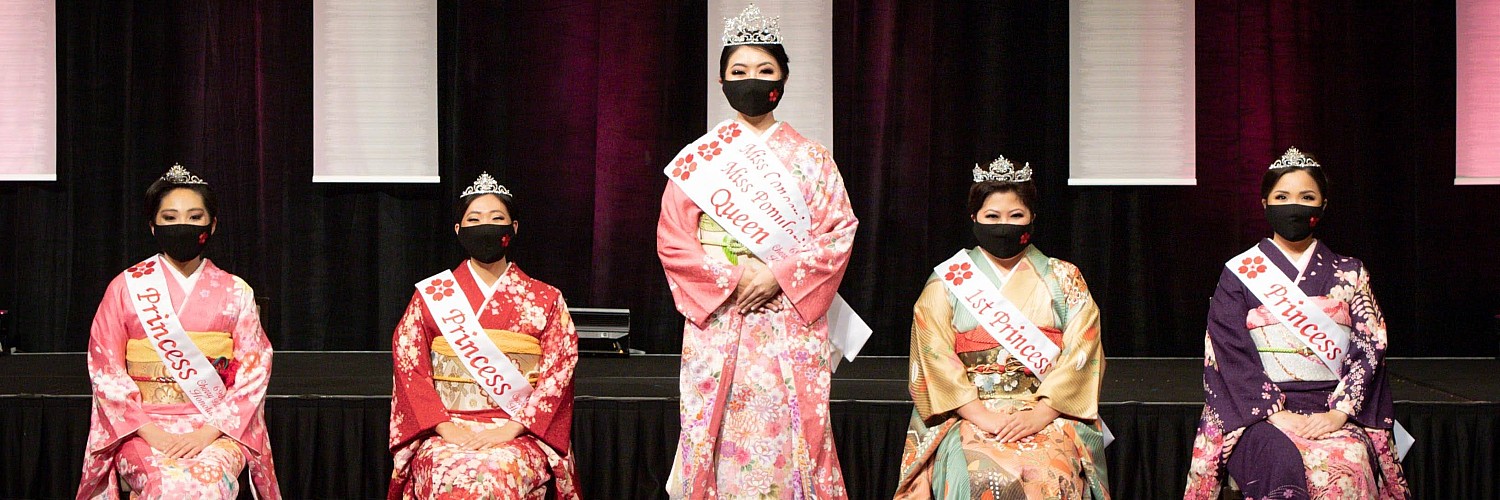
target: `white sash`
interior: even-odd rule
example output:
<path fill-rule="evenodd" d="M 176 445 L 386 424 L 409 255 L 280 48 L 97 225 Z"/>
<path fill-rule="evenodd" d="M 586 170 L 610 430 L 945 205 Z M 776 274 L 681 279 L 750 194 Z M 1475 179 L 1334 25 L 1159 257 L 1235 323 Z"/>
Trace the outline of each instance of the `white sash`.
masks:
<path fill-rule="evenodd" d="M 1348 350 L 1350 332 L 1338 324 L 1311 301 L 1305 293 L 1280 271 L 1256 245 L 1225 264 L 1263 304 L 1270 313 L 1308 347 L 1316 353 L 1319 360 L 1339 377 L 1343 376 L 1343 362 Z M 1393 433 L 1397 448 L 1398 460 L 1402 459 L 1415 441 L 1398 422 L 1393 424 Z"/>
<path fill-rule="evenodd" d="M 1054 343 L 1010 301 L 1004 297 L 999 288 L 983 276 L 965 249 L 935 268 L 935 272 L 966 311 L 973 316 L 983 331 L 1032 372 L 1040 380 L 1044 380 L 1055 366 L 1060 353 L 1060 347 Z M 1115 438 L 1103 420 L 1098 418 L 1103 446 L 1108 447 Z"/>
<path fill-rule="evenodd" d="M 227 395 L 227 389 L 214 367 L 185 331 L 171 302 L 165 276 L 167 263 L 156 256 L 127 269 L 124 279 L 131 304 L 151 346 L 162 360 L 166 371 L 170 374 L 190 401 L 219 429 L 226 429 L 215 410 L 221 408 Z"/>
<path fill-rule="evenodd" d="M 1318 358 L 1337 376 L 1342 376 L 1344 359 L 1348 349 L 1349 340 L 1348 331 L 1321 310 L 1300 288 L 1284 275 L 1256 245 L 1245 252 L 1227 262 L 1226 267 L 1235 274 L 1276 319 L 1316 354 Z"/>
<path fill-rule="evenodd" d="M 478 313 L 474 312 L 464 290 L 458 285 L 452 271 L 444 271 L 417 283 L 416 287 L 439 329 L 473 379 L 493 402 L 513 417 L 518 417 L 525 408 L 533 389 L 525 376 L 493 342 L 478 321 Z"/>
<path fill-rule="evenodd" d="M 1010 301 L 1005 298 L 998 287 L 984 277 L 966 251 L 961 251 L 935 268 L 937 275 L 966 311 L 974 317 L 983 331 L 1040 379 L 1044 380 L 1053 368 L 1060 353 L 1060 347 L 1055 344 Z"/>
<path fill-rule="evenodd" d="M 769 263 L 784 260 L 813 240 L 810 211 L 795 178 L 755 132 L 732 120 L 726 120 L 714 127 L 710 132 L 684 148 L 663 171 L 694 203 L 753 254 Z M 839 356 L 852 361 L 873 332 L 842 298 L 836 295 L 827 314 L 830 340 L 840 354 L 835 356 L 835 367 Z"/>

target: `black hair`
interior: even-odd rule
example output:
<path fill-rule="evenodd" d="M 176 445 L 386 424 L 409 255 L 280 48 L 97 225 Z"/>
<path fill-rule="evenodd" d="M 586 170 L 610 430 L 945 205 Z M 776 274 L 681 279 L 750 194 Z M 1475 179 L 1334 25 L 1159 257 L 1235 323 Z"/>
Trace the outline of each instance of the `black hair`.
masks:
<path fill-rule="evenodd" d="M 1038 194 L 1034 181 L 1016 182 L 984 181 L 973 184 L 969 191 L 967 207 L 969 215 L 974 216 L 983 206 L 988 197 L 996 193 L 1013 192 L 1023 205 L 1034 214 L 1036 213 L 1036 202 Z"/>
<path fill-rule="evenodd" d="M 154 225 L 162 200 L 171 192 L 178 189 L 185 189 L 195 192 L 201 197 L 208 216 L 211 222 L 216 218 L 217 210 L 215 199 L 207 184 L 182 184 L 169 181 L 165 179 L 158 179 L 149 186 L 145 194 L 145 209 L 148 221 Z"/>
<path fill-rule="evenodd" d="M 761 49 L 770 54 L 780 67 L 782 72 L 782 78 L 785 79 L 789 74 L 789 59 L 784 47 L 780 44 L 743 44 L 739 45 L 726 45 L 721 52 L 719 77 L 723 79 L 728 68 L 728 63 L 730 58 L 734 52 L 743 47 L 752 47 Z"/>
<path fill-rule="evenodd" d="M 495 193 L 476 193 L 461 197 L 458 201 L 455 208 L 456 220 L 461 222 L 469 207 L 475 199 L 488 195 L 492 195 L 499 199 L 506 208 L 511 222 L 519 220 L 518 210 L 513 196 L 511 196 Z"/>
<path fill-rule="evenodd" d="M 1322 167 L 1293 166 L 1267 170 L 1263 177 L 1261 188 L 1261 199 L 1266 201 L 1280 179 L 1291 172 L 1300 171 L 1305 172 L 1310 175 L 1318 187 L 1319 193 L 1325 201 L 1328 197 L 1328 181 Z"/>

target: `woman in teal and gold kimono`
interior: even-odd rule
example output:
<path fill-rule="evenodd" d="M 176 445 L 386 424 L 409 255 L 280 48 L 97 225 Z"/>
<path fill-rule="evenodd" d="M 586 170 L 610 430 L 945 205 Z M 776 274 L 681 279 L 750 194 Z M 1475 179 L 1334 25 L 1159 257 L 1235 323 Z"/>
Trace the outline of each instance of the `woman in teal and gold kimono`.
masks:
<path fill-rule="evenodd" d="M 1072 499 L 1108 498 L 1102 439 L 1098 418 L 1098 394 L 1104 366 L 1098 311 L 1077 266 L 1045 255 L 1030 244 L 1036 194 L 1029 165 L 1018 169 L 1002 156 L 986 170 L 976 166 L 967 206 L 980 247 L 960 252 L 929 279 L 914 308 L 910 361 L 910 390 L 916 409 L 909 431 L 896 498 Z M 965 298 L 988 304 L 1008 302 L 1023 318 L 1003 317 L 1040 333 L 1027 342 L 1001 344 L 955 293 L 955 281 L 986 280 Z M 1051 357 L 1025 355 L 1038 349 L 1054 353 Z M 986 325 L 995 325 L 986 314 Z"/>

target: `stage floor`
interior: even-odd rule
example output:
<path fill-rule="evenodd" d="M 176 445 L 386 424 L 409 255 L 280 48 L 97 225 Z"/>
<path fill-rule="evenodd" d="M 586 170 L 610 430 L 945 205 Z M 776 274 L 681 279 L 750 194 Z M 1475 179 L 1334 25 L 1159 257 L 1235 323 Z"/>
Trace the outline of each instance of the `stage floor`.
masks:
<path fill-rule="evenodd" d="M 388 352 L 277 352 L 265 409 L 279 481 L 286 498 L 383 498 L 391 470 L 391 457 L 387 449 L 392 367 Z M 586 498 L 661 499 L 678 436 L 678 356 L 650 355 L 627 358 L 582 358 L 577 369 L 572 448 Z M 1417 440 L 1403 465 L 1415 499 L 1500 498 L 1500 361 L 1492 359 L 1423 359 L 1389 359 L 1396 416 Z M 1117 358 L 1108 360 L 1100 411 L 1118 438 L 1107 450 L 1110 489 L 1115 499 L 1181 498 L 1202 405 L 1201 358 Z M 71 498 L 78 483 L 90 416 L 89 382 L 83 353 L 0 355 L 0 498 Z M 872 357 L 845 364 L 834 376 L 829 415 L 846 486 L 852 499 L 888 499 L 894 490 L 912 407 L 906 387 L 907 366 L 905 357 Z"/>
<path fill-rule="evenodd" d="M 268 397 L 356 397 L 389 396 L 391 392 L 391 360 L 389 352 L 281 352 L 276 354 Z M 1393 358 L 1388 360 L 1394 400 L 1403 402 L 1452 403 L 1500 401 L 1500 360 L 1485 358 Z M 1192 358 L 1109 358 L 1101 398 L 1103 404 L 1132 402 L 1202 404 L 1202 359 Z M 628 358 L 581 358 L 575 374 L 575 391 L 578 398 L 676 398 L 679 358 L 675 355 L 640 355 Z M 90 392 L 83 353 L 0 355 L 0 395 L 87 396 Z M 906 357 L 867 357 L 843 364 L 833 377 L 833 401 L 910 402 L 906 387 L 907 368 Z"/>

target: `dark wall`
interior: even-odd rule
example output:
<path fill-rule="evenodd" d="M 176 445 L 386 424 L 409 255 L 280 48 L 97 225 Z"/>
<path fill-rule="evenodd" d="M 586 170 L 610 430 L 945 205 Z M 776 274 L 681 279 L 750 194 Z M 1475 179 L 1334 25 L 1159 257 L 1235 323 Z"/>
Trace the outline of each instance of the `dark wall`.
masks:
<path fill-rule="evenodd" d="M 266 0 L 247 2 L 65 2 L 59 4 L 59 182 L 0 184 L 0 308 L 12 308 L 23 351 L 82 350 L 102 290 L 116 272 L 153 252 L 140 195 L 162 170 L 179 160 L 212 183 L 221 202 L 220 229 L 207 255 L 257 288 L 270 337 L 279 349 L 384 349 L 414 282 L 462 258 L 451 234 L 453 198 L 480 170 L 489 170 L 517 193 L 524 211 L 516 261 L 532 275 L 562 288 L 571 305 L 632 308 L 635 346 L 655 353 L 680 349 L 680 326 L 653 250 L 663 162 L 703 130 L 707 15 L 698 1 L 439 2 L 441 184 L 431 185 L 315 185 L 311 183 L 311 7 Z M 1258 181 L 1267 164 L 1292 144 L 1317 156 L 1333 181 L 1328 217 L 1320 235 L 1333 250 L 1365 260 L 1389 322 L 1393 356 L 1494 355 L 1496 342 L 1487 326 L 1500 307 L 1498 187 L 1454 185 L 1454 6 L 1424 2 L 1197 2 L 1198 185 L 1189 187 L 1067 187 L 1068 104 L 1067 5 L 1057 2 L 835 1 L 835 153 L 862 225 L 842 292 L 878 331 L 866 354 L 905 355 L 911 304 L 931 266 L 972 242 L 962 208 L 971 165 L 1001 154 L 1033 164 L 1042 193 L 1038 247 L 1080 266 L 1102 308 L 1107 352 L 1112 356 L 1199 355 L 1207 301 L 1222 262 L 1269 233 L 1257 200 Z"/>

